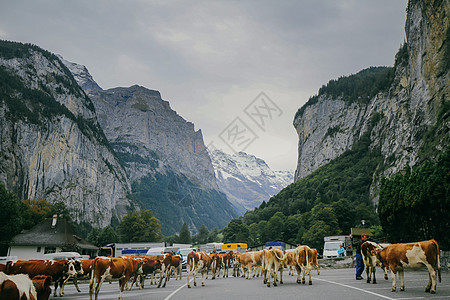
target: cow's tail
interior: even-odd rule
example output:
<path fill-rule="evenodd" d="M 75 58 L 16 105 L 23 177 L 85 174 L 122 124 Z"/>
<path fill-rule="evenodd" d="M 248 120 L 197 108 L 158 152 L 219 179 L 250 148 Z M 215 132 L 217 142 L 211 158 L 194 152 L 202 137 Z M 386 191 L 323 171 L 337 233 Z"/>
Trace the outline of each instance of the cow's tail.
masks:
<path fill-rule="evenodd" d="M 273 251 L 278 260 L 283 261 L 284 261 L 285 257 L 284 255 L 280 258 L 277 254 L 277 252 L 275 251 Z"/>
<path fill-rule="evenodd" d="M 437 259 L 437 267 L 438 279 L 440 283 L 441 281 L 441 273 L 440 256 L 440 252 L 438 243 L 434 240 L 433 241 L 436 247 Z"/>

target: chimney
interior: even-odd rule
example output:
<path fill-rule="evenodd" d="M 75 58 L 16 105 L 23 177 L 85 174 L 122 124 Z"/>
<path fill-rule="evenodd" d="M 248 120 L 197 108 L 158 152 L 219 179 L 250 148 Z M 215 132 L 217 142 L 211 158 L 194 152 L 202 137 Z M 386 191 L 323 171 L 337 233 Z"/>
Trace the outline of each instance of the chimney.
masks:
<path fill-rule="evenodd" d="M 56 227 L 57 219 L 58 218 L 57 214 L 54 214 L 53 217 L 51 228 L 55 228 Z"/>

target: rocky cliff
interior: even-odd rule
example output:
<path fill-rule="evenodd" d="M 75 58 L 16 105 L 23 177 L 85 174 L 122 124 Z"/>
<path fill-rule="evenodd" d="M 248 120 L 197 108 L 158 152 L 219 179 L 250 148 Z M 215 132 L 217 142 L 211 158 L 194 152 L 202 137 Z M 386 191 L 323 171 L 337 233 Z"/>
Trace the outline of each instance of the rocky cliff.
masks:
<path fill-rule="evenodd" d="M 243 215 L 247 210 L 251 210 L 258 206 L 264 201 L 268 201 L 270 197 L 278 193 L 280 190 L 293 182 L 293 172 L 285 171 L 275 171 L 271 170 L 264 160 L 243 152 L 236 153 L 232 155 L 228 154 L 218 149 L 210 151 L 210 154 L 214 168 L 219 187 L 224 192 L 239 214 Z"/>
<path fill-rule="evenodd" d="M 132 184 L 132 196 L 146 209 L 152 209 L 155 216 L 161 220 L 163 235 L 174 234 L 185 221 L 194 234 L 204 224 L 211 229 L 225 226 L 230 219 L 238 215 L 224 194 L 220 192 L 214 174 L 214 170 L 200 130 L 195 131 L 194 124 L 185 120 L 171 108 L 169 102 L 162 99 L 160 93 L 140 86 L 124 87 L 102 90 L 95 82 L 85 67 L 63 60 L 72 73 L 80 86 L 84 86 L 85 91 L 94 104 L 99 123 L 111 145 L 125 169 Z"/>
<path fill-rule="evenodd" d="M 370 136 L 370 148 L 379 150 L 385 161 L 374 172 L 374 180 L 372 190 L 376 190 L 379 175 L 390 175 L 403 169 L 408 165 L 412 166 L 426 159 L 433 158 L 444 148 L 449 146 L 449 67 L 450 57 L 449 20 L 450 6 L 449 1 L 414 1 L 408 3 L 406 24 L 405 28 L 407 40 L 396 55 L 394 68 L 371 68 L 349 77 L 331 81 L 319 91 L 318 95 L 312 97 L 296 114 L 294 122 L 299 138 L 299 156 L 295 177 L 296 181 L 310 174 L 315 170 L 333 160 L 351 148 L 367 132 Z M 358 86 L 357 82 L 368 82 L 365 86 Z M 350 80 L 352 86 L 348 87 Z"/>
<path fill-rule="evenodd" d="M 63 202 L 69 209 L 76 222 L 84 221 L 102 227 L 110 224 L 113 218 L 120 218 L 129 210 L 134 208 L 133 202 L 126 197 L 131 191 L 131 183 L 104 135 L 97 121 L 94 107 L 91 101 L 75 81 L 69 71 L 56 56 L 35 46 L 0 41 L 0 148 L 2 154 L 0 158 L 0 180 L 8 189 L 17 193 L 20 199 L 45 199 L 52 203 Z"/>

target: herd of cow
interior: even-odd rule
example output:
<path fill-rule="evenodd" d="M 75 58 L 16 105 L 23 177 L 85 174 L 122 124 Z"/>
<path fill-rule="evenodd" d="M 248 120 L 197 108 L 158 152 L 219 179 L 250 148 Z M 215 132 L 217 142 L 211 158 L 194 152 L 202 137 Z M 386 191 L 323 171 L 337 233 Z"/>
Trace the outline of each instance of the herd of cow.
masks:
<path fill-rule="evenodd" d="M 142 290 L 146 277 L 150 277 L 151 284 L 164 287 L 174 272 L 177 280 L 182 278 L 182 259 L 180 255 L 163 254 L 147 256 L 98 257 L 92 260 L 75 261 L 69 260 L 47 260 L 11 261 L 4 265 L 0 264 L 0 299 L 40 300 L 49 299 L 51 292 L 50 283 L 54 282 L 54 296 L 57 297 L 57 290 L 59 286 L 59 297 L 64 295 L 64 286 L 71 277 L 76 288 L 80 292 L 77 282 L 80 278 L 90 278 L 89 291 L 90 298 L 97 299 L 102 283 L 106 280 L 118 279 L 119 283 L 120 299 L 124 290 L 130 282 L 129 290 L 135 284 Z M 297 283 L 305 283 L 305 276 L 309 276 L 309 284 L 312 285 L 311 273 L 314 268 L 320 274 L 317 258 L 318 254 L 316 249 L 312 249 L 307 246 L 299 246 L 291 252 L 285 252 L 275 248 L 253 252 L 209 254 L 202 252 L 190 252 L 187 257 L 187 287 L 190 288 L 191 277 L 196 287 L 196 274 L 200 272 L 202 276 L 202 287 L 211 270 L 213 280 L 220 275 L 223 268 L 223 277 L 228 277 L 229 267 L 232 266 L 232 272 L 235 277 L 243 276 L 247 279 L 261 276 L 269 288 L 272 280 L 274 286 L 283 283 L 282 273 L 285 268 L 289 268 L 289 275 L 293 275 L 297 270 Z M 396 275 L 398 271 L 401 284 L 400 290 L 404 290 L 404 281 L 403 268 L 425 265 L 429 273 L 429 281 L 425 291 L 435 293 L 436 289 L 436 273 L 441 282 L 441 273 L 439 257 L 439 246 L 435 240 L 404 244 L 394 244 L 384 247 L 372 242 L 366 242 L 362 245 L 361 250 L 365 265 L 368 282 L 376 283 L 375 274 L 375 267 L 380 266 L 384 271 L 387 280 L 387 270 L 391 271 L 393 280 L 392 291 L 396 291 Z M 156 279 L 159 272 L 158 284 Z"/>

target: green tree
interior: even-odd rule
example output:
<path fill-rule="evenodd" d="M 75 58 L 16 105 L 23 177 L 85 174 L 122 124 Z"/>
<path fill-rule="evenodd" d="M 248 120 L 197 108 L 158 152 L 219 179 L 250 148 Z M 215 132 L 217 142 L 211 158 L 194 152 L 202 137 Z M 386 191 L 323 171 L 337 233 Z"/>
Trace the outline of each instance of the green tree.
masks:
<path fill-rule="evenodd" d="M 16 195 L 7 191 L 5 187 L 0 183 L 0 203 L 2 204 L 2 208 L 0 211 L 0 255 L 6 255 L 9 244 L 13 237 L 21 231 L 22 229 L 23 220 L 21 214 L 26 208 L 23 203 L 18 200 Z"/>
<path fill-rule="evenodd" d="M 277 212 L 271 217 L 267 223 L 266 228 L 266 230 L 267 238 L 271 241 L 282 239 L 283 236 L 285 217 L 282 212 Z"/>
<path fill-rule="evenodd" d="M 179 243 L 190 244 L 192 240 L 191 239 L 191 234 L 187 225 L 186 222 L 184 222 L 180 230 L 179 235 Z"/>
<path fill-rule="evenodd" d="M 311 247 L 311 248 L 315 248 L 319 250 L 323 248 L 324 241 L 323 237 L 332 235 L 336 232 L 331 228 L 331 226 L 327 224 L 323 221 L 321 220 L 317 220 L 303 235 L 302 240 L 302 244 L 305 244 Z"/>
<path fill-rule="evenodd" d="M 22 212 L 22 216 L 24 221 L 23 225 L 24 229 L 29 229 L 38 224 L 44 221 L 45 219 L 50 213 L 53 209 L 53 207 L 50 203 L 43 199 L 38 200 L 27 199 L 23 201 L 25 208 Z"/>
<path fill-rule="evenodd" d="M 380 189 L 380 197 L 378 209 L 379 218 L 385 234 L 390 242 L 399 242 L 414 241 L 435 238 L 440 244 L 442 249 L 450 249 L 450 237 L 448 233 L 450 229 L 450 221 L 447 217 L 450 213 L 450 149 L 439 156 L 435 162 L 431 161 L 427 161 L 420 166 L 417 166 L 411 169 L 408 166 L 404 173 L 399 173 L 389 178 L 383 178 Z"/>
<path fill-rule="evenodd" d="M 133 211 L 126 215 L 120 223 L 117 229 L 120 237 L 121 242 L 157 242 L 162 239 L 161 226 L 159 220 L 153 216 L 151 210 L 142 210 L 140 211 Z"/>
<path fill-rule="evenodd" d="M 249 231 L 247 225 L 243 223 L 241 219 L 232 219 L 228 225 L 223 229 L 223 235 L 224 243 L 241 242 L 247 242 L 249 238 Z"/>
<path fill-rule="evenodd" d="M 199 230 L 198 234 L 196 235 L 199 244 L 204 244 L 208 242 L 209 232 L 208 228 L 204 225 L 202 225 Z"/>

